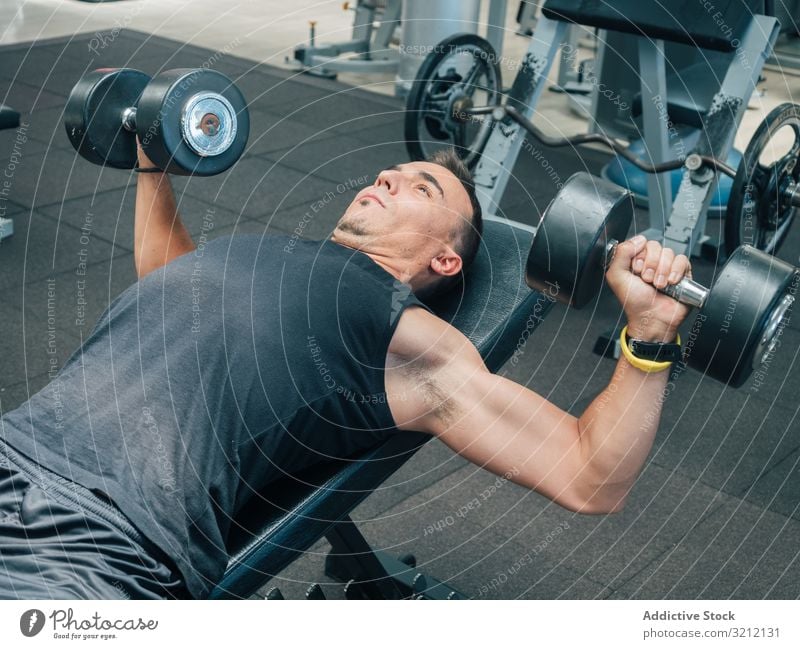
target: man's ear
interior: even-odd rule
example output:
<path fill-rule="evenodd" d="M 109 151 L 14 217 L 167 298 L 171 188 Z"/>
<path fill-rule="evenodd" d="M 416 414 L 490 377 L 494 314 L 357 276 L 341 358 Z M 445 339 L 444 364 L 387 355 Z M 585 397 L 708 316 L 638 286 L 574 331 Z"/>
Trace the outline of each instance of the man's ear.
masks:
<path fill-rule="evenodd" d="M 431 259 L 430 266 L 431 270 L 436 274 L 444 276 L 453 276 L 460 273 L 463 265 L 461 257 L 450 248 L 446 251 Z"/>

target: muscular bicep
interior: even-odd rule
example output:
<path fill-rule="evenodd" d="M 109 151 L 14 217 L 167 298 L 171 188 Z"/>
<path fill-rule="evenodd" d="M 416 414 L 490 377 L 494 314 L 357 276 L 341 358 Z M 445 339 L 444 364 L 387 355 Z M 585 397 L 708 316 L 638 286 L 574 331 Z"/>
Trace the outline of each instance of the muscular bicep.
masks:
<path fill-rule="evenodd" d="M 472 462 L 498 475 L 505 475 L 517 483 L 534 490 L 571 509 L 579 507 L 576 490 L 583 465 L 577 419 L 534 392 L 505 378 L 482 370 L 466 376 L 460 384 L 451 378 L 449 387 L 451 406 L 448 419 L 439 421 L 432 433 L 452 449 Z"/>
<path fill-rule="evenodd" d="M 415 318 L 416 329 L 409 328 L 394 347 L 399 353 L 387 358 L 387 383 L 392 410 L 399 428 L 423 431 L 436 436 L 454 451 L 474 463 L 498 475 L 507 475 L 515 482 L 537 491 L 572 510 L 580 507 L 580 498 L 576 492 L 577 478 L 583 469 L 579 430 L 577 419 L 534 392 L 505 378 L 489 372 L 477 351 L 465 336 L 442 321 L 427 315 Z"/>

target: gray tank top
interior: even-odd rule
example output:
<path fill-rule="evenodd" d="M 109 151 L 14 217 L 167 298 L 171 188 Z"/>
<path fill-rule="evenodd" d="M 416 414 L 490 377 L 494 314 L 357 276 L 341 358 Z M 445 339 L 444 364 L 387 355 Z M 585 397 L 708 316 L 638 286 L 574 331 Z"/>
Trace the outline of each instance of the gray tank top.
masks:
<path fill-rule="evenodd" d="M 405 286 L 364 254 L 334 243 L 252 235 L 218 238 L 153 272 L 122 293 L 101 316 L 91 334 L 49 385 L 0 421 L 0 433 L 10 445 L 56 473 L 110 498 L 141 532 L 175 561 L 194 597 L 205 597 L 221 576 L 227 563 L 226 539 L 233 517 L 254 492 L 282 476 L 328 458 L 344 457 L 375 444 L 395 431 L 384 388 L 385 355 L 401 313 L 410 304 L 422 305 Z"/>

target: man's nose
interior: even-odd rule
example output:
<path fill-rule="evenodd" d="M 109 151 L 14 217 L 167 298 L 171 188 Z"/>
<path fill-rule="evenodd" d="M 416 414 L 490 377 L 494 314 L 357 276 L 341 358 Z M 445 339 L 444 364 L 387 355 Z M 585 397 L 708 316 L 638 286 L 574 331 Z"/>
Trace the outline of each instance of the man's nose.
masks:
<path fill-rule="evenodd" d="M 400 185 L 402 174 L 396 170 L 382 170 L 376 179 L 375 185 L 379 187 L 383 187 L 390 193 L 395 193 Z"/>

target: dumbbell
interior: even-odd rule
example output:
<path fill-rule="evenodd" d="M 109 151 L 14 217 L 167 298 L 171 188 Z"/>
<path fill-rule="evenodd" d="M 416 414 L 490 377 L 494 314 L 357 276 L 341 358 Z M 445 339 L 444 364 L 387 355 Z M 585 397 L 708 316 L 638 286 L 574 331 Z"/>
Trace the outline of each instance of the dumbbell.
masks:
<path fill-rule="evenodd" d="M 778 338 L 786 322 L 800 282 L 798 269 L 751 246 L 741 246 L 729 257 L 710 289 L 688 278 L 659 290 L 680 302 L 699 309 L 684 351 L 684 360 L 689 366 L 731 386 L 739 387 L 748 379 L 753 370 L 762 365 L 775 350 Z M 546 209 L 536 230 L 526 264 L 526 281 L 530 287 L 545 292 L 561 302 L 576 308 L 584 307 L 602 289 L 605 273 L 618 242 L 626 238 L 634 213 L 633 194 L 612 183 L 584 172 L 578 172 L 569 178 Z"/>
<path fill-rule="evenodd" d="M 241 93 L 225 75 L 210 69 L 176 69 L 163 72 L 152 78 L 139 70 L 102 68 L 88 73 L 73 87 L 66 106 L 64 122 L 70 141 L 78 153 L 92 163 L 123 169 L 133 169 L 137 162 L 136 135 L 147 155 L 157 167 L 173 174 L 207 176 L 221 173 L 231 167 L 240 157 L 246 145 L 249 133 L 249 117 L 245 100 Z"/>

